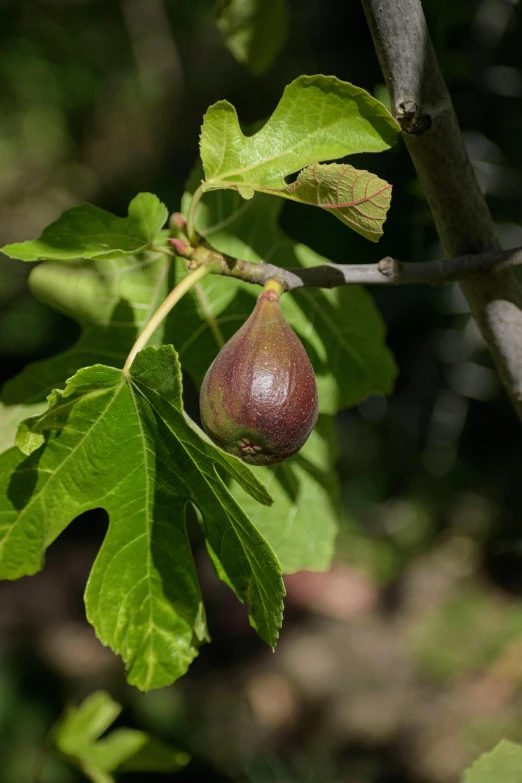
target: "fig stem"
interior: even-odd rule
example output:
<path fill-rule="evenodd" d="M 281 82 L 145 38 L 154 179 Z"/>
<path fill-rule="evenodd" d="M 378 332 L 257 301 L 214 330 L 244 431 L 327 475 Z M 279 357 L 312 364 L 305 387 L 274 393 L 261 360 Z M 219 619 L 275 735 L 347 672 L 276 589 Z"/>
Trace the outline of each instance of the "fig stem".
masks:
<path fill-rule="evenodd" d="M 189 290 L 207 275 L 209 274 L 210 270 L 208 266 L 199 266 L 184 277 L 172 290 L 147 323 L 138 337 L 127 358 L 122 373 L 127 374 L 138 352 L 145 347 L 155 331 L 175 305 Z"/>
<path fill-rule="evenodd" d="M 272 277 L 267 280 L 263 287 L 263 291 L 275 291 L 279 297 L 285 292 L 285 287 L 283 282 L 276 278 Z"/>
<path fill-rule="evenodd" d="M 195 220 L 196 210 L 200 200 L 201 200 L 203 193 L 201 184 L 195 191 L 193 195 L 187 212 L 186 233 L 190 242 L 194 247 L 199 244 L 198 235 L 195 229 Z"/>

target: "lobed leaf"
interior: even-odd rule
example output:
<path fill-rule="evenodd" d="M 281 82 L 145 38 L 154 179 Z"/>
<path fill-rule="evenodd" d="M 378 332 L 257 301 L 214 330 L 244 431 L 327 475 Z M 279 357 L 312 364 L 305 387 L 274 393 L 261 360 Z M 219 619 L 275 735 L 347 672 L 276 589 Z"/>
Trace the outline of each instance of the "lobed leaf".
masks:
<path fill-rule="evenodd" d="M 186 765 L 189 760 L 188 755 L 173 748 L 141 731 L 125 728 L 115 730 L 105 737 L 100 736 L 110 727 L 123 708 L 105 692 L 97 691 L 86 698 L 84 702 L 77 707 L 69 707 L 53 730 L 53 742 L 57 750 L 72 764 L 77 767 L 94 783 L 116 783 L 111 773 L 118 770 L 127 770 L 151 772 L 166 772 L 175 771 Z"/>
<path fill-rule="evenodd" d="M 250 622 L 264 640 L 274 646 L 281 620 L 283 589 L 279 565 L 272 551 L 227 490 L 216 470 L 218 465 L 261 502 L 270 503 L 269 494 L 243 463 L 217 449 L 184 415 L 181 399 L 181 375 L 176 355 L 170 345 L 157 350 L 152 347 L 138 354 L 128 378 L 115 368 L 99 365 L 83 369 L 67 382 L 66 390 L 51 393 L 47 412 L 21 423 L 17 442 L 25 457 L 14 447 L 0 456 L 0 578 L 13 579 L 40 570 L 45 549 L 77 515 L 100 506 L 109 513 L 109 529 L 89 576 L 86 592 L 87 615 L 101 641 L 121 655 L 127 667 L 129 682 L 144 690 L 168 685 L 186 671 L 201 642 L 208 638 L 203 606 L 185 527 L 185 507 L 190 502 L 201 512 L 206 544 L 218 574 L 250 608 Z"/>
<path fill-rule="evenodd" d="M 9 244 L 1 249 L 9 257 L 31 262 L 48 259 L 61 260 L 71 260 L 79 258 L 107 260 L 139 252 L 150 246 L 166 222 L 169 213 L 166 208 L 155 195 L 148 193 L 140 193 L 130 202 L 127 218 L 121 218 L 90 204 L 84 204 L 67 210 L 53 223 L 45 229 L 39 239 Z"/>
<path fill-rule="evenodd" d="M 317 199 L 313 192 L 314 170 L 303 173 L 301 180 L 289 185 L 286 180 L 289 175 L 323 161 L 334 160 L 354 153 L 383 151 L 395 142 L 400 127 L 384 106 L 364 90 L 330 76 L 300 76 L 287 86 L 275 111 L 260 130 L 248 137 L 242 132 L 235 108 L 226 101 L 220 101 L 209 108 L 203 120 L 200 144 L 201 157 L 204 171 L 203 190 L 235 188 L 245 200 L 251 198 L 256 190 L 315 204 Z M 347 216 L 353 218 L 356 205 L 346 192 L 350 182 L 345 182 L 342 193 L 336 195 L 337 172 L 332 169 L 324 169 L 319 176 L 327 181 L 322 187 L 326 205 L 318 204 L 330 210 L 332 204 L 344 204 L 347 196 L 352 211 L 348 214 L 342 207 L 332 208 L 332 213 L 353 227 Z M 380 212 L 381 226 L 389 204 L 389 185 L 388 196 L 380 199 L 374 193 L 375 205 L 371 213 Z M 363 219 L 355 223 L 362 234 L 376 238 Z M 354 188 L 359 178 L 366 181 L 360 184 L 364 190 L 371 174 L 360 172 L 352 177 Z M 362 197 L 358 187 L 356 201 Z M 384 192 L 386 182 L 378 186 Z"/>

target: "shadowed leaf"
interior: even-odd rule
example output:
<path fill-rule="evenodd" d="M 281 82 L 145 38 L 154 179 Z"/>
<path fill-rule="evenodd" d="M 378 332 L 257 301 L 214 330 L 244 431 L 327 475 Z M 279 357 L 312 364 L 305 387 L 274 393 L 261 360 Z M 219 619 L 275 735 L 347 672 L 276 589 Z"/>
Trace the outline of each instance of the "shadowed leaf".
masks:
<path fill-rule="evenodd" d="M 296 181 L 283 189 L 270 192 L 301 203 L 317 206 L 332 213 L 344 223 L 369 240 L 376 242 L 382 235 L 382 229 L 391 200 L 391 185 L 370 172 L 356 169 L 349 165 L 332 164 L 326 165 L 315 164 L 301 171 Z"/>
<path fill-rule="evenodd" d="M 267 488 L 274 500 L 274 507 L 268 509 L 255 502 L 235 481 L 231 483 L 231 492 L 276 553 L 285 574 L 304 569 L 316 571 L 328 570 L 332 560 L 339 515 L 339 489 L 335 466 L 337 458 L 337 435 L 333 417 L 321 416 L 315 429 L 307 442 L 297 455 L 286 461 L 272 467 L 256 468 L 255 473 Z"/>
<path fill-rule="evenodd" d="M 79 769 L 94 783 L 115 783 L 115 779 L 111 773 L 120 770 L 126 770 L 150 772 L 173 772 L 186 765 L 190 759 L 187 754 L 177 750 L 141 731 L 127 728 L 120 728 L 103 737 L 104 732 L 108 729 L 121 712 L 122 707 L 105 692 L 97 691 L 86 698 L 84 702 L 77 707 L 69 707 L 52 731 L 53 743 L 62 756 Z"/>
<path fill-rule="evenodd" d="M 234 57 L 256 75 L 261 75 L 270 68 L 285 43 L 288 30 L 289 12 L 287 0 L 224 0 L 219 4 L 218 11 L 217 24 L 227 47 Z"/>

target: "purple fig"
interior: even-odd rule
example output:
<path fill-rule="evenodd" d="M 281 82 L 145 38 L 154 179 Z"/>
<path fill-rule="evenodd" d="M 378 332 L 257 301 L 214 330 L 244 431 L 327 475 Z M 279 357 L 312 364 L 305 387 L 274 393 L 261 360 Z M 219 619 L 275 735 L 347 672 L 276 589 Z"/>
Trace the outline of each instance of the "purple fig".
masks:
<path fill-rule="evenodd" d="M 278 292 L 268 289 L 261 294 L 250 317 L 223 347 L 205 375 L 200 394 L 200 408 L 203 427 L 214 442 L 226 451 L 239 457 L 245 462 L 256 465 L 266 465 L 281 462 L 296 453 L 308 438 L 316 422 L 318 413 L 318 398 L 316 381 L 311 363 L 301 342 L 282 314 Z"/>

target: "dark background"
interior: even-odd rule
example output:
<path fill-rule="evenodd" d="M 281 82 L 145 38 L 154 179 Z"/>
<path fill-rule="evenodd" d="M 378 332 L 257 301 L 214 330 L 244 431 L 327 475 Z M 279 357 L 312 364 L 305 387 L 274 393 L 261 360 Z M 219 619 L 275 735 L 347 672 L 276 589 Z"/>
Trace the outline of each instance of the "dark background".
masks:
<path fill-rule="evenodd" d="M 69 700 L 78 701 L 96 688 L 106 688 L 126 706 L 119 723 L 146 729 L 191 752 L 194 762 L 176 776 L 122 776 L 122 780 L 231 781 L 254 783 L 456 783 L 468 762 L 503 737 L 522 741 L 522 572 L 521 541 L 522 459 L 519 428 L 457 287 L 438 290 L 416 287 L 372 291 L 385 318 L 401 374 L 391 399 L 373 398 L 339 416 L 343 517 L 335 566 L 328 576 L 297 575 L 287 580 L 286 620 L 275 656 L 248 629 L 245 612 L 225 587 L 217 583 L 202 553 L 198 560 L 214 643 L 205 646 L 186 677 L 171 688 L 143 695 L 126 685 L 120 660 L 99 644 L 85 619 L 81 592 L 106 526 L 105 514 L 93 512 L 78 519 L 50 549 L 43 573 L 0 587 L 0 782 L 32 782 L 47 730 Z M 162 0 L 3 0 L 0 4 L 0 244 L 34 237 L 65 209 L 86 200 L 122 215 L 138 190 L 156 192 L 173 212 L 178 208 L 184 182 L 196 158 L 199 127 L 206 106 L 224 97 L 235 104 L 242 122 L 252 123 L 271 114 L 285 85 L 301 73 L 334 74 L 384 98 L 382 78 L 359 1 L 292 0 L 290 34 L 284 50 L 268 73 L 257 79 L 235 61 L 222 43 L 211 2 Z M 522 245 L 522 109 L 521 12 L 516 0 L 428 0 L 423 4 L 471 157 L 506 247 Z M 353 161 L 393 182 L 393 202 L 380 246 L 371 245 L 323 212 L 287 203 L 281 220 L 286 232 L 335 262 L 374 261 L 387 254 L 411 261 L 440 257 L 436 233 L 402 141 L 390 152 Z M 31 298 L 27 285 L 28 266 L 0 255 L 0 381 L 10 377 L 31 361 L 57 352 L 75 341 L 79 327 Z M 40 783 L 64 783 L 82 778 L 55 760 L 41 768 Z"/>

